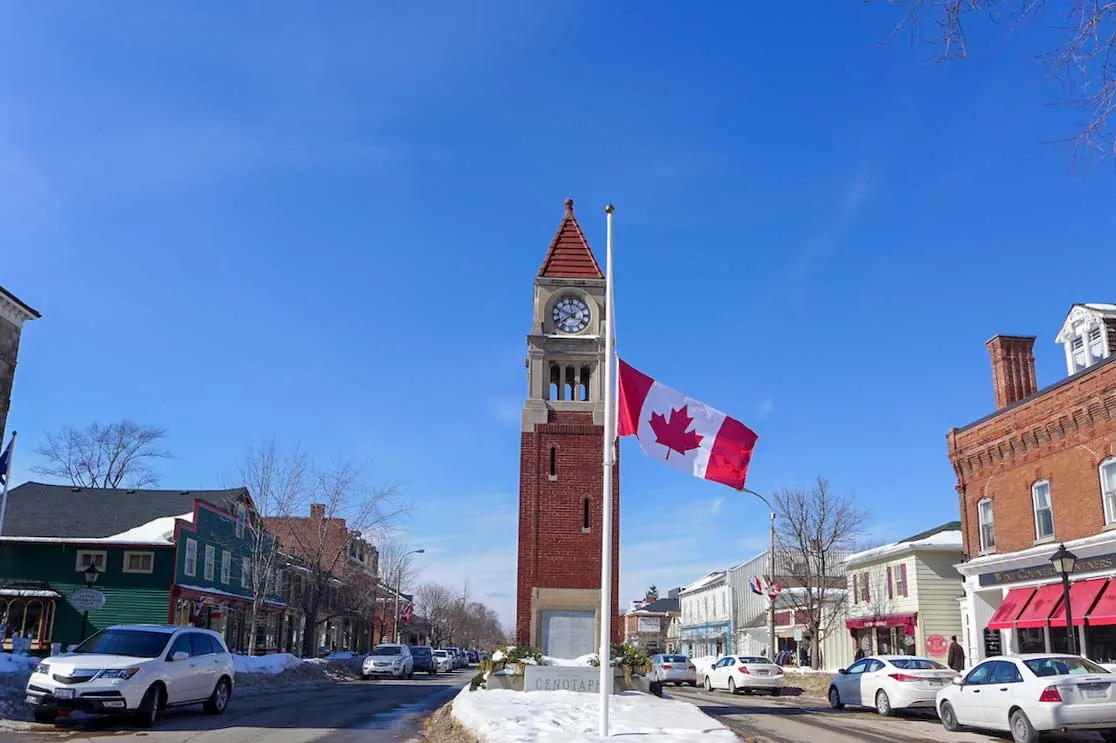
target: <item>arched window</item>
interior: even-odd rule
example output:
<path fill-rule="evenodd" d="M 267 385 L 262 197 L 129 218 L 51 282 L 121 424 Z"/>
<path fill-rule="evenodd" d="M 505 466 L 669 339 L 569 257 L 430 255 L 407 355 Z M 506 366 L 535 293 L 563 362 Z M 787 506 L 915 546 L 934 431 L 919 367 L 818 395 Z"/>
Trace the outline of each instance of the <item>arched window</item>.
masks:
<path fill-rule="evenodd" d="M 991 499 L 985 498 L 978 502 L 978 515 L 980 542 L 981 552 L 995 549 L 995 532 L 994 523 L 993 504 Z"/>
<path fill-rule="evenodd" d="M 1105 518 L 1106 525 L 1116 522 L 1116 457 L 1112 457 L 1101 463 L 1099 470 Z"/>
<path fill-rule="evenodd" d="M 1054 538 L 1054 530 L 1050 483 L 1046 480 L 1040 480 L 1032 485 L 1032 493 L 1035 523 L 1036 540 Z"/>

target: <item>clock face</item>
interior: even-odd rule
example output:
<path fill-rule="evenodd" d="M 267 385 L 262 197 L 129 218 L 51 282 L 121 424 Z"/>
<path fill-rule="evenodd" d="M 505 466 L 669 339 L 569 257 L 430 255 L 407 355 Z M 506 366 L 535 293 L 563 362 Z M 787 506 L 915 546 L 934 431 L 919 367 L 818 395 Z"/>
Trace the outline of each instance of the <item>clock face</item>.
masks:
<path fill-rule="evenodd" d="M 588 326 L 590 318 L 590 310 L 584 301 L 577 297 L 567 296 L 558 300 L 552 308 L 552 319 L 556 327 L 560 332 L 569 333 L 579 333 Z"/>

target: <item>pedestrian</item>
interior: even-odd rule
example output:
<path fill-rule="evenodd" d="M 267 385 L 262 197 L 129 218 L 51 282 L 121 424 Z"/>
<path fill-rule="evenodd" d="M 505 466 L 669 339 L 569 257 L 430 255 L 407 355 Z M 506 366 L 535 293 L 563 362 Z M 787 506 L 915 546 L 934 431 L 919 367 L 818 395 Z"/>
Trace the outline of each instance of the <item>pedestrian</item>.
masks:
<path fill-rule="evenodd" d="M 863 647 L 858 647 L 854 656 L 854 661 L 859 661 L 865 657 L 865 652 Z"/>
<path fill-rule="evenodd" d="M 951 642 L 948 650 L 947 661 L 947 665 L 953 670 L 960 672 L 965 669 L 965 655 L 964 651 L 958 642 L 956 636 L 951 636 Z"/>

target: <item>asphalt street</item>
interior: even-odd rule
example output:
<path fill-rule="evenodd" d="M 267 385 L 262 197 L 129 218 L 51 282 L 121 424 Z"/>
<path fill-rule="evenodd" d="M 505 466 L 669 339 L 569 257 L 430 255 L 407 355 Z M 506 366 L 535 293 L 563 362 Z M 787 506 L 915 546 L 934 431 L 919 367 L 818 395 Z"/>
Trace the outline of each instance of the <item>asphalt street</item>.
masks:
<path fill-rule="evenodd" d="M 903 712 L 893 717 L 881 717 L 876 712 L 845 709 L 832 711 L 825 700 L 808 697 L 774 697 L 763 695 L 731 695 L 726 692 L 710 692 L 669 687 L 663 695 L 690 702 L 716 718 L 746 740 L 755 740 L 767 743 L 937 743 L 1010 743 L 1010 736 L 970 732 L 950 733 L 945 730 L 932 711 Z M 1043 740 L 1060 743 L 1101 741 L 1094 733 L 1070 736 L 1055 735 Z"/>
<path fill-rule="evenodd" d="M 315 740 L 327 743 L 400 743 L 414 738 L 423 715 L 447 702 L 472 677 L 473 671 L 462 670 L 433 677 L 418 673 L 412 680 L 382 680 L 316 684 L 312 686 L 292 687 L 261 693 L 254 689 L 235 694 L 223 716 L 205 715 L 200 706 L 168 711 L 151 730 L 137 730 L 121 719 L 88 717 L 61 722 L 55 726 L 25 725 L 16 730 L 0 730 L 0 743 L 105 743 L 133 739 L 149 743 L 248 743 L 265 740 L 269 743 L 302 743 Z"/>

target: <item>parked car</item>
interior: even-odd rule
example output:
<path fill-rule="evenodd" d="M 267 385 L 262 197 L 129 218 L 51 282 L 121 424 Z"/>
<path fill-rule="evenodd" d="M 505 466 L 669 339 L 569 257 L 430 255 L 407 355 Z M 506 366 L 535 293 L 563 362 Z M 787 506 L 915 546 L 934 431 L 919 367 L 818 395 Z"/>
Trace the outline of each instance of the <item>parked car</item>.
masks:
<path fill-rule="evenodd" d="M 442 649 L 433 650 L 433 656 L 436 663 L 436 668 L 438 672 L 452 672 L 454 669 L 454 659 L 452 655 L 448 650 Z"/>
<path fill-rule="evenodd" d="M 937 693 L 936 704 L 942 724 L 949 732 L 969 727 L 1010 732 L 1015 743 L 1036 743 L 1044 732 L 1059 730 L 1094 730 L 1108 743 L 1116 742 L 1116 675 L 1084 657 L 1062 654 L 1026 654 L 1018 656 L 993 658 L 976 665 L 962 678 L 958 678 Z"/>
<path fill-rule="evenodd" d="M 467 659 L 469 664 L 475 664 L 480 662 L 480 656 L 477 650 L 469 650 L 467 653 Z"/>
<path fill-rule="evenodd" d="M 774 695 L 780 695 L 785 683 L 785 677 L 781 666 L 762 656 L 724 656 L 714 663 L 705 674 L 703 683 L 706 690 L 725 689 L 734 694 L 741 690 L 747 693 L 761 689 L 765 690 Z"/>
<path fill-rule="evenodd" d="M 376 645 L 364 660 L 362 667 L 362 677 L 366 679 L 374 675 L 390 675 L 396 678 L 412 677 L 414 670 L 414 658 L 408 645 L 395 643 Z"/>
<path fill-rule="evenodd" d="M 697 684 L 697 668 L 686 655 L 674 654 L 656 654 L 651 659 L 651 669 L 648 675 L 648 680 L 653 682 L 672 683 L 677 686 L 687 684 L 692 687 Z"/>
<path fill-rule="evenodd" d="M 449 651 L 453 659 L 454 669 L 461 668 L 463 665 L 461 653 L 460 649 L 456 647 L 449 647 L 445 649 Z"/>
<path fill-rule="evenodd" d="M 68 653 L 46 658 L 35 667 L 26 687 L 26 699 L 38 723 L 53 723 L 61 711 L 78 710 L 92 714 L 131 715 L 138 727 L 151 727 L 165 708 L 202 704 L 206 712 L 216 715 L 224 712 L 232 693 L 235 678 L 233 659 L 219 634 L 208 630 L 165 625 L 115 625 L 99 631 Z"/>
<path fill-rule="evenodd" d="M 915 656 L 874 655 L 866 657 L 839 671 L 829 687 L 828 696 L 830 706 L 835 709 L 850 706 L 874 707 L 880 715 L 890 716 L 898 709 L 935 706 L 936 695 L 957 676 L 957 672 L 931 659 Z"/>
<path fill-rule="evenodd" d="M 430 674 L 434 674 L 438 671 L 433 655 L 433 649 L 429 646 L 414 646 L 410 648 L 413 659 L 413 669 L 417 672 L 424 671 Z"/>

